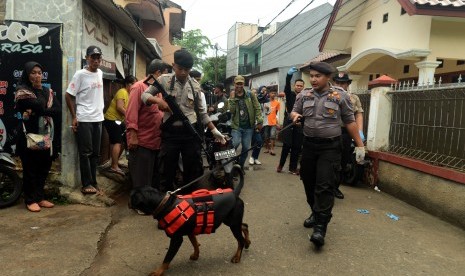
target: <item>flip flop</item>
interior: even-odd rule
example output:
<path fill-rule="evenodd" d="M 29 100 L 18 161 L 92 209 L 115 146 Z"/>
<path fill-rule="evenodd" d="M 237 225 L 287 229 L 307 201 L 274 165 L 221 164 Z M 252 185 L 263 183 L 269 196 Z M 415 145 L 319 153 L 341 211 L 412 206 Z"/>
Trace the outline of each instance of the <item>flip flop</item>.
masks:
<path fill-rule="evenodd" d="M 90 185 L 83 187 L 81 190 L 82 193 L 85 194 L 95 194 L 99 191 L 96 188 L 91 185 Z"/>
<path fill-rule="evenodd" d="M 115 169 L 111 168 L 107 171 L 114 173 L 124 176 L 125 176 L 125 175 L 124 171 L 118 168 L 119 169 Z"/>

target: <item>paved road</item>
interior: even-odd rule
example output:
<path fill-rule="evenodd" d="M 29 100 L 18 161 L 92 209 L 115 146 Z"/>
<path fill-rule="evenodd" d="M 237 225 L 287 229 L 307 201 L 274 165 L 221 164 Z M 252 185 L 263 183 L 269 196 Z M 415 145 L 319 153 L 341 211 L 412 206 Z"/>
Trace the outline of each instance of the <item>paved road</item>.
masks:
<path fill-rule="evenodd" d="M 200 259 L 195 262 L 189 260 L 192 249 L 187 239 L 165 275 L 394 275 L 465 275 L 465 232 L 384 193 L 361 187 L 341 187 L 347 198 L 336 201 L 333 218 L 328 229 L 326 244 L 321 251 L 316 251 L 308 240 L 309 230 L 302 226 L 303 220 L 308 214 L 303 188 L 298 177 L 285 173 L 278 174 L 274 170 L 278 156 L 262 155 L 261 160 L 264 164 L 253 171 L 247 171 L 246 184 L 241 196 L 246 204 L 245 221 L 249 224 L 252 244 L 244 253 L 240 264 L 229 263 L 237 244 L 226 226 L 221 226 L 215 234 L 200 236 Z M 166 252 L 169 241 L 164 233 L 156 228 L 156 221 L 147 216 L 140 216 L 127 209 L 125 195 L 117 198 L 118 204 L 110 208 L 76 205 L 60 206 L 34 214 L 26 211 L 22 204 L 0 211 L 0 259 L 1 275 L 146 275 L 161 263 Z M 385 213 L 392 213 L 399 217 L 398 222 L 389 218 Z M 360 214 L 356 209 L 366 209 L 370 214 Z"/>

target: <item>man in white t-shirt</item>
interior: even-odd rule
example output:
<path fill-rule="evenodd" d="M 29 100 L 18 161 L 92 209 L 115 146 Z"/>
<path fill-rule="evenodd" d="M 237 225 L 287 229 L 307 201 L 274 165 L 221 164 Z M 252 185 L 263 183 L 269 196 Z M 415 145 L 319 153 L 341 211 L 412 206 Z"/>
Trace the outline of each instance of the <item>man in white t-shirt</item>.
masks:
<path fill-rule="evenodd" d="M 79 157 L 82 187 L 81 192 L 84 194 L 94 194 L 98 191 L 96 178 L 97 164 L 99 156 L 101 139 L 104 104 L 103 83 L 103 73 L 99 68 L 102 58 L 102 52 L 100 48 L 96 46 L 89 46 L 86 51 L 86 56 L 87 66 L 83 69 L 77 71 L 74 75 L 66 91 L 66 103 L 73 119 L 71 128 L 76 134 Z"/>

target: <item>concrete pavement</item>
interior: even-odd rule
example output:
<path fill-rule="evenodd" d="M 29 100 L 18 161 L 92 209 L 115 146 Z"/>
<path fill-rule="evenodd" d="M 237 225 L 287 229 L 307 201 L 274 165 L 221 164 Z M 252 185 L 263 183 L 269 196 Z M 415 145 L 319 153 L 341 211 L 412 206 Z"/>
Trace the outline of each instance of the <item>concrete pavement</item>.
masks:
<path fill-rule="evenodd" d="M 464 231 L 384 193 L 374 191 L 365 187 L 341 187 L 347 198 L 336 201 L 333 218 L 328 228 L 326 244 L 321 251 L 316 251 L 308 239 L 311 230 L 302 227 L 303 219 L 309 214 L 302 185 L 298 177 L 285 173 L 278 174 L 274 171 L 279 157 L 261 154 L 262 166 L 255 166 L 256 170 L 247 172 L 245 185 L 241 197 L 246 203 L 245 222 L 249 223 L 252 245 L 244 252 L 240 265 L 229 262 L 237 244 L 226 226 L 221 226 L 215 234 L 200 236 L 200 259 L 195 262 L 189 260 L 192 249 L 187 239 L 165 275 L 399 275 L 465 275 L 465 235 Z M 116 205 L 109 207 L 98 207 L 73 204 L 43 210 L 39 213 L 29 213 L 22 204 L 0 210 L 0 266 L 4 275 L 146 275 L 161 263 L 166 252 L 169 241 L 164 232 L 156 229 L 156 221 L 149 216 L 140 216 L 126 207 L 127 197 L 115 198 Z M 400 217 L 397 221 L 387 217 L 388 212 Z M 368 210 L 369 214 L 361 214 L 358 209 Z"/>

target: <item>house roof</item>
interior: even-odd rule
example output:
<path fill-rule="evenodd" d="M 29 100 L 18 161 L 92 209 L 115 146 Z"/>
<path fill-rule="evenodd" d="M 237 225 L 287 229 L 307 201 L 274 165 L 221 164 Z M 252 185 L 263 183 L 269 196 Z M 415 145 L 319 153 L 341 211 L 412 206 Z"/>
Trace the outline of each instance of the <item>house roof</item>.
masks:
<path fill-rule="evenodd" d="M 341 59 L 348 57 L 351 55 L 340 51 L 332 51 L 330 52 L 321 52 L 315 57 L 306 62 L 300 67 L 299 68 L 300 70 L 304 69 L 310 65 L 310 63 L 315 62 L 321 62 L 325 61 L 326 62 L 330 62 L 336 59 L 338 60 Z"/>
<path fill-rule="evenodd" d="M 353 30 L 358 19 L 361 15 L 368 0 L 337 0 L 333 8 L 330 19 L 329 19 L 321 40 L 320 39 L 319 50 L 322 52 L 331 31 L 335 27 L 341 30 Z M 457 17 L 465 17 L 465 0 L 397 0 L 404 10 L 410 15 L 427 15 L 434 16 Z M 342 25 L 336 27 L 334 23 L 350 14 L 351 15 L 349 19 L 345 18 L 343 27 Z"/>

